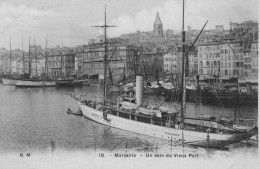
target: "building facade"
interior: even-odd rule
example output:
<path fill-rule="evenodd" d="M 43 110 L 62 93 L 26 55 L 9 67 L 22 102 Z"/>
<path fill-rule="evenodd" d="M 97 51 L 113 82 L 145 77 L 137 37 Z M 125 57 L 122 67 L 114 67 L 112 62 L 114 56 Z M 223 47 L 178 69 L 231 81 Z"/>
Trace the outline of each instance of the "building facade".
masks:
<path fill-rule="evenodd" d="M 120 45 L 116 46 L 112 46 L 108 47 L 107 60 L 108 60 L 107 75 L 111 74 L 114 76 L 119 75 L 126 74 L 126 76 L 133 74 L 138 70 L 138 63 L 139 63 L 137 50 L 136 49 L 133 45 Z M 87 46 L 80 55 L 82 56 L 82 63 L 83 61 L 82 67 L 83 75 L 87 75 L 89 76 L 94 75 L 98 75 L 100 80 L 104 78 L 104 47 L 93 47 Z"/>
<path fill-rule="evenodd" d="M 252 72 L 251 70 L 252 76 L 254 76 L 258 77 L 258 39 L 257 39 L 251 43 L 251 58 L 252 64 L 251 62 L 252 68 Z"/>
<path fill-rule="evenodd" d="M 239 76 L 240 77 L 244 75 L 244 66 L 243 49 L 243 45 L 242 41 L 232 41 L 230 42 L 225 42 L 221 43 L 220 48 L 221 67 L 221 76 L 230 78 L 233 77 Z"/>
<path fill-rule="evenodd" d="M 198 74 L 205 77 L 215 76 L 219 75 L 220 71 L 220 60 L 221 62 L 220 53 L 221 47 L 220 43 L 206 43 L 208 44 L 199 45 L 198 48 Z"/>
<path fill-rule="evenodd" d="M 252 63 L 251 50 L 247 49 L 248 50 L 243 50 L 244 66 L 244 76 L 251 76 L 252 74 Z"/>
<path fill-rule="evenodd" d="M 198 56 L 197 47 L 193 46 L 191 49 L 191 46 L 186 46 L 185 51 L 186 49 L 186 53 L 188 53 L 187 59 L 188 57 L 188 59 L 186 63 L 186 71 L 188 76 L 192 76 L 196 74 L 198 74 Z M 177 69 L 176 73 L 181 74 L 182 72 L 182 60 L 183 56 L 182 49 L 181 47 L 178 47 L 177 56 Z"/>
<path fill-rule="evenodd" d="M 62 78 L 72 76 L 75 72 L 75 57 L 76 53 L 64 52 L 60 53 L 54 53 L 47 56 L 47 72 L 48 76 L 55 77 L 55 78 L 62 77 Z"/>
<path fill-rule="evenodd" d="M 169 52 L 165 54 L 164 54 L 163 58 L 164 64 L 163 63 L 164 67 L 164 72 L 166 72 L 166 74 L 175 73 L 177 73 L 177 52 Z"/>

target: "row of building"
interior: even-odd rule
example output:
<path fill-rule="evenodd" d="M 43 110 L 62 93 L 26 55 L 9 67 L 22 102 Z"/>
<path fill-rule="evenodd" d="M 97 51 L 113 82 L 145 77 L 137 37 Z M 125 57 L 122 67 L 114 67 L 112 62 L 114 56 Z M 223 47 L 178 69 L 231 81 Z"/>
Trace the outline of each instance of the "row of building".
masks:
<path fill-rule="evenodd" d="M 189 27 L 186 33 L 186 52 L 188 56 L 187 67 L 187 71 L 190 76 L 198 74 L 202 77 L 208 78 L 215 76 L 224 79 L 231 78 L 237 76 L 257 76 L 258 70 L 258 23 L 253 21 L 249 21 L 238 24 L 230 22 L 230 30 L 224 30 L 223 25 L 217 25 L 215 30 L 204 30 L 195 45 L 191 48 L 191 44 L 195 39 L 199 31 L 193 30 Z M 110 44 L 108 48 L 108 73 L 113 76 L 124 74 L 128 75 L 141 74 L 151 76 L 159 72 L 163 72 L 176 74 L 180 74 L 182 69 L 182 61 L 181 34 L 176 34 L 171 30 L 163 31 L 163 26 L 158 13 L 157 13 L 153 27 L 153 32 L 137 32 L 133 34 L 122 35 L 116 38 L 108 38 Z M 104 65 L 103 67 L 104 47 L 100 43 L 104 37 L 96 41 L 91 39 L 89 45 L 82 45 L 74 48 L 62 47 L 57 46 L 56 48 L 48 49 L 43 49 L 39 46 L 32 45 L 30 48 L 30 54 L 18 49 L 10 51 L 4 49 L 0 49 L 0 72 L 6 74 L 10 73 L 15 74 L 30 73 L 31 75 L 38 76 L 45 74 L 52 77 L 63 77 L 77 75 L 89 77 L 93 76 L 100 78 L 104 78 Z M 116 44 L 113 42 L 121 42 Z"/>
<path fill-rule="evenodd" d="M 249 41 L 238 39 L 211 43 L 201 44 L 191 47 L 186 45 L 186 52 L 188 52 L 188 71 L 190 76 L 198 74 L 202 77 L 208 78 L 214 76 L 220 77 L 222 79 L 226 79 L 238 76 L 258 76 L 258 33 L 257 31 L 249 37 L 253 41 Z M 20 57 L 14 58 L 14 56 L 10 63 L 10 56 L 3 57 L 0 61 L 1 71 L 8 75 L 8 73 L 17 74 L 30 73 L 31 75 L 38 76 L 45 74 L 52 77 L 62 77 L 71 76 L 76 74 L 89 77 L 93 75 L 103 79 L 104 68 L 103 64 L 104 52 L 104 47 L 100 46 L 91 46 L 87 45 L 77 47 L 75 50 L 69 51 L 62 50 L 54 52 L 50 52 L 45 55 L 40 55 L 35 58 L 30 53 L 31 61 L 29 65 L 29 53 L 23 53 Z M 175 50 L 167 52 L 161 49 L 147 50 L 133 45 L 125 44 L 121 44 L 117 45 L 109 46 L 108 51 L 108 71 L 113 75 L 123 74 L 130 75 L 139 74 L 154 75 L 156 71 L 176 74 L 180 74 L 182 69 L 182 51 L 181 47 L 177 47 Z"/>

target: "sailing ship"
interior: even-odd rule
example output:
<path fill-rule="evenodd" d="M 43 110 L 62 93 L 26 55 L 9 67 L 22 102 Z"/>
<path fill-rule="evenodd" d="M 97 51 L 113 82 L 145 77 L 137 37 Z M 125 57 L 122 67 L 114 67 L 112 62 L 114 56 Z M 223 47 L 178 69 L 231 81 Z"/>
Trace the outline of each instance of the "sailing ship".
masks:
<path fill-rule="evenodd" d="M 115 103 L 109 102 L 106 98 L 107 49 L 106 29 L 109 27 L 106 23 L 106 8 L 105 11 L 105 23 L 101 26 L 95 26 L 104 28 L 105 40 L 104 46 L 105 50 L 103 64 L 104 62 L 104 86 L 103 101 L 83 100 L 76 98 L 84 116 L 92 120 L 101 124 L 120 129 L 148 136 L 174 141 L 184 142 L 188 144 L 207 146 L 218 146 L 228 144 L 239 141 L 248 139 L 252 136 L 254 132 L 242 130 L 236 130 L 230 126 L 225 126 L 214 119 L 202 117 L 198 118 L 186 118 L 186 103 L 185 99 L 186 91 L 185 62 L 186 64 L 185 41 L 185 36 L 184 25 L 182 33 L 183 39 L 182 45 L 183 51 L 182 76 L 182 98 L 181 111 L 162 108 L 164 107 L 154 107 L 150 105 L 145 106 L 142 102 L 143 98 L 144 81 L 143 76 L 139 75 L 136 76 L 136 99 L 125 97 L 120 97 Z M 214 122 L 215 126 L 213 129 L 210 125 L 200 125 L 200 122 Z"/>
<path fill-rule="evenodd" d="M 34 78 L 30 78 L 31 74 L 31 58 L 30 41 L 30 37 L 29 39 L 29 78 L 21 79 L 22 80 L 17 80 L 15 86 L 16 87 L 22 88 L 23 87 L 27 88 L 28 87 L 52 87 L 56 86 L 56 82 L 51 79 L 48 79 L 46 78 L 47 72 L 47 39 L 46 37 L 46 43 L 45 60 L 45 75 L 42 79 L 38 77 Z M 36 75 L 38 75 L 37 70 L 37 59 L 36 52 L 35 39 L 34 42 L 35 49 L 36 67 Z"/>
<path fill-rule="evenodd" d="M 12 76 L 12 68 L 11 61 L 12 57 L 11 44 L 11 37 L 10 39 L 10 59 L 9 57 L 10 61 L 9 63 L 10 71 L 10 75 L 2 79 L 2 84 L 5 85 L 15 85 L 16 81 Z"/>

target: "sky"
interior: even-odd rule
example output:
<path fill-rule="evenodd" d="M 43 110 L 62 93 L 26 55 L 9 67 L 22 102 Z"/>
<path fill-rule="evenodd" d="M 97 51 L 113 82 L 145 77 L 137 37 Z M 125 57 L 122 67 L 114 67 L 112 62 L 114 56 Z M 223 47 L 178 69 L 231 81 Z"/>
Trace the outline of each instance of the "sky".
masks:
<path fill-rule="evenodd" d="M 103 34 L 102 28 L 95 28 L 90 26 L 97 25 L 102 25 L 104 22 L 104 6 L 107 5 L 107 24 L 118 26 L 115 28 L 108 29 L 108 37 L 115 37 L 125 33 L 133 33 L 138 30 L 143 31 L 152 31 L 154 21 L 158 11 L 163 25 L 163 30 L 172 29 L 176 32 L 181 31 L 182 21 L 182 0 L 0 0 L 0 47 L 10 49 L 10 36 L 12 43 L 12 49 L 17 48 L 22 49 L 22 43 L 24 50 L 28 50 L 29 40 L 30 36 L 32 45 L 34 37 L 36 45 L 40 45 L 45 49 L 46 39 L 46 35 L 48 40 L 48 47 L 54 47 L 63 43 L 63 45 L 73 47 L 78 45 L 87 44 L 89 39 L 94 38 Z M 242 22 L 248 20 L 253 20 L 258 21 L 258 0 L 185 0 L 185 30 L 189 24 L 192 29 L 201 29 L 208 19 L 208 23 L 205 29 L 214 29 L 215 25 L 224 25 L 224 29 L 229 29 L 229 22 Z"/>

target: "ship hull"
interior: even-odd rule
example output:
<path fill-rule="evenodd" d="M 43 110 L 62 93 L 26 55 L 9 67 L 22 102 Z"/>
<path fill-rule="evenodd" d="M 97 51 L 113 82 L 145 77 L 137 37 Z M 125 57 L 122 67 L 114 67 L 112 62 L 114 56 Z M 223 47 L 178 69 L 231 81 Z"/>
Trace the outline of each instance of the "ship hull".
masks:
<path fill-rule="evenodd" d="M 71 85 L 71 84 L 73 80 L 58 80 L 56 82 L 58 87 L 59 86 L 67 86 Z"/>
<path fill-rule="evenodd" d="M 24 88 L 22 87 L 26 88 L 29 87 L 27 88 L 38 87 L 52 87 L 56 86 L 56 82 L 54 81 L 50 81 L 34 80 L 17 80 L 16 85 L 15 83 L 15 87 Z"/>
<path fill-rule="evenodd" d="M 6 78 L 2 79 L 2 84 L 5 85 L 15 85 L 16 81 L 17 80 L 11 79 L 4 79 Z"/>
<path fill-rule="evenodd" d="M 120 117 L 111 114 L 107 114 L 107 119 L 103 118 L 103 112 L 92 108 L 81 103 L 79 103 L 82 110 L 83 115 L 92 120 L 105 125 L 124 130 L 144 135 L 154 137 L 171 141 L 180 141 L 184 138 L 185 142 L 193 145 L 208 146 L 212 146 L 216 147 L 217 146 L 224 145 L 243 140 L 250 138 L 253 134 L 249 133 L 241 134 L 229 134 L 209 133 L 193 131 L 184 130 L 176 128 L 171 128 L 163 126 L 154 125 Z"/>

